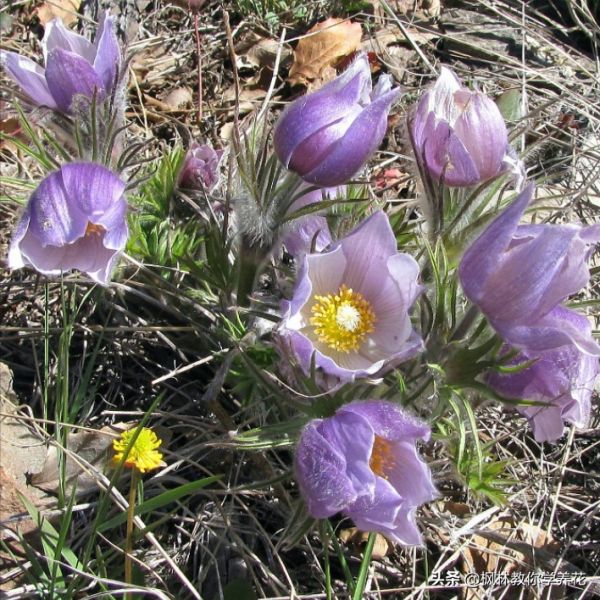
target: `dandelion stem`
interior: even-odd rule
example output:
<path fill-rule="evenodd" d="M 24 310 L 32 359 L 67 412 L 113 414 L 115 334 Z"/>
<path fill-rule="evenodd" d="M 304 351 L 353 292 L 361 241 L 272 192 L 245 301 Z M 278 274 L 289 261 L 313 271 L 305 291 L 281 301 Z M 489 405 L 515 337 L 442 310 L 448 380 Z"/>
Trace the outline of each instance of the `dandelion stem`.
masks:
<path fill-rule="evenodd" d="M 125 584 L 132 584 L 132 560 L 131 560 L 133 545 L 133 534 L 135 510 L 136 497 L 138 474 L 137 468 L 133 468 L 131 472 L 131 478 L 128 504 L 125 549 Z M 132 595 L 128 592 L 125 596 L 125 600 L 131 600 Z"/>

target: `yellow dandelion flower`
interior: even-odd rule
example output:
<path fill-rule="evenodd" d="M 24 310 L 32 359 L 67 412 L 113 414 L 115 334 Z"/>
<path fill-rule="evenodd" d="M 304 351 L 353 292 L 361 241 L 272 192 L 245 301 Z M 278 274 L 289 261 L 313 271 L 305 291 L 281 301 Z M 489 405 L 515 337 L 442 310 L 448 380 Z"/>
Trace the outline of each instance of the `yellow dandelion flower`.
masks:
<path fill-rule="evenodd" d="M 142 473 L 164 466 L 162 459 L 163 455 L 157 451 L 162 442 L 152 429 L 143 427 L 140 431 L 136 439 L 127 452 L 128 448 L 137 430 L 134 428 L 122 432 L 120 438 L 113 440 L 113 447 L 115 454 L 113 461 L 115 465 L 120 464 L 125 454 L 127 454 L 123 464 L 127 467 L 136 468 Z"/>

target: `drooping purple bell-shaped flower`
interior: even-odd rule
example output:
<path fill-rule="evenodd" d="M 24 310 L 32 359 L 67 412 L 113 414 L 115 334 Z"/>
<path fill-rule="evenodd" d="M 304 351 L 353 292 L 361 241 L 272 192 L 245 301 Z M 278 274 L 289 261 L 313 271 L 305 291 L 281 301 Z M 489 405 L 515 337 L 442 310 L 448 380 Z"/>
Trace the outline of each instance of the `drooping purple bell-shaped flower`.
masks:
<path fill-rule="evenodd" d="M 397 251 L 397 242 L 385 212 L 377 212 L 369 217 L 352 232 L 332 246 L 329 251 L 305 255 L 301 263 L 296 286 L 291 300 L 282 305 L 283 318 L 279 331 L 297 358 L 302 369 L 308 374 L 313 363 L 327 374 L 343 381 L 374 375 L 411 358 L 423 349 L 423 341 L 413 328 L 409 314 L 410 308 L 423 289 L 419 283 L 419 266 L 412 256 Z"/>
<path fill-rule="evenodd" d="M 502 338 L 510 345 L 532 351 L 541 351 L 573 343 L 583 352 L 593 355 L 600 355 L 600 347 L 592 338 L 570 322 L 563 319 L 557 310 L 566 298 L 582 289 L 590 279 L 587 261 L 591 244 L 600 241 L 600 225 L 586 226 L 571 224 L 560 225 L 548 224 L 518 225 L 521 217 L 533 194 L 534 185 L 529 185 L 484 231 L 465 252 L 459 267 L 459 277 L 466 296 L 479 307 Z"/>
<path fill-rule="evenodd" d="M 179 185 L 185 188 L 203 190 L 209 192 L 216 186 L 219 180 L 219 164 L 223 151 L 221 150 L 214 150 L 209 144 L 203 144 L 193 143 L 190 147 L 187 153 L 179 175 Z"/>
<path fill-rule="evenodd" d="M 462 85 L 454 73 L 443 66 L 440 75 L 435 84 L 422 96 L 411 124 L 411 134 L 415 154 L 434 179 L 448 186 L 470 186 L 494 177 L 508 168 L 508 163 L 515 162 L 509 149 L 507 127 L 497 105 L 483 93 L 470 90 Z"/>
<path fill-rule="evenodd" d="M 275 128 L 274 139 L 275 152 L 284 166 L 300 175 L 306 181 L 322 187 L 330 187 L 345 183 L 359 171 L 382 142 L 387 126 L 387 118 L 391 105 L 401 92 L 398 88 L 392 89 L 391 77 L 383 75 L 373 91 L 368 56 L 363 53 L 358 56 L 347 70 L 318 90 L 297 99 L 283 112 Z"/>
<path fill-rule="evenodd" d="M 34 104 L 69 113 L 74 97 L 80 95 L 92 100 L 95 93 L 99 103 L 113 92 L 120 76 L 121 52 L 115 32 L 114 18 L 106 14 L 101 21 L 93 44 L 84 37 L 67 29 L 59 18 L 54 19 L 47 24 L 42 44 L 45 68 L 25 57 L 9 51 L 0 51 L 0 61 L 7 73 L 18 85 Z"/>
<path fill-rule="evenodd" d="M 421 536 L 415 521 L 415 511 L 418 506 L 438 496 L 429 468 L 416 451 L 416 440 L 429 440 L 430 429 L 426 424 L 404 412 L 398 405 L 385 401 L 372 400 L 354 402 L 341 407 L 333 417 L 310 421 L 303 431 L 296 451 L 295 468 L 300 489 L 307 504 L 309 513 L 316 518 L 325 518 L 340 512 L 352 518 L 359 530 L 380 532 L 395 542 L 406 545 L 417 545 L 421 543 Z"/>
<path fill-rule="evenodd" d="M 511 361 L 512 366 L 535 359 L 533 364 L 525 369 L 511 373 L 490 372 L 486 377 L 486 383 L 499 394 L 510 399 L 532 400 L 543 404 L 528 406 L 517 406 L 517 410 L 529 420 L 536 441 L 555 441 L 564 434 L 564 420 L 578 427 L 587 427 L 591 410 L 591 397 L 600 367 L 599 358 L 582 352 L 573 344 L 566 344 L 559 347 L 540 352 L 524 349 Z M 592 338 L 591 325 L 586 317 L 566 308 L 557 308 L 555 315 L 557 324 L 561 322 L 569 327 L 578 329 L 583 337 Z"/>
<path fill-rule="evenodd" d="M 91 163 L 70 163 L 45 178 L 32 194 L 13 234 L 8 257 L 8 267 L 14 269 L 29 266 L 44 274 L 59 275 L 63 272 L 75 269 L 85 273 L 96 282 L 106 285 L 116 262 L 127 241 L 128 229 L 126 217 L 127 205 L 124 195 L 125 184 L 119 177 L 103 166 Z"/>

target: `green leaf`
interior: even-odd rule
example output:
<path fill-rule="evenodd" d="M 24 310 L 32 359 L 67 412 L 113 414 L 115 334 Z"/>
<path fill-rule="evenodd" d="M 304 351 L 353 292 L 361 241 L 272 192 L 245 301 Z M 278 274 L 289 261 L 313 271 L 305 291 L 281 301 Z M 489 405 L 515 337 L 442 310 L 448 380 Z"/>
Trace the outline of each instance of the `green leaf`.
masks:
<path fill-rule="evenodd" d="M 157 510 L 162 507 L 176 501 L 185 496 L 192 494 L 216 481 L 220 480 L 222 475 L 209 477 L 188 483 L 167 491 L 139 504 L 136 508 L 135 513 L 138 516 Z M 99 524 L 98 531 L 102 532 L 122 524 L 126 522 L 127 517 L 126 513 L 121 513 L 115 517 Z"/>

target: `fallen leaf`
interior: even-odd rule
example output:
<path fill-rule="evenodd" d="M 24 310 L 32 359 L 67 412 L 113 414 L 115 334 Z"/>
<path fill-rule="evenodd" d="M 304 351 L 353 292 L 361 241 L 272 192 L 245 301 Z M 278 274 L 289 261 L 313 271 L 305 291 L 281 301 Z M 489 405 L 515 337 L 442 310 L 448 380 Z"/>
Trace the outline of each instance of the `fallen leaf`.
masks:
<path fill-rule="evenodd" d="M 236 63 L 239 70 L 245 69 L 268 68 L 272 70 L 275 64 L 277 55 L 279 51 L 279 41 L 262 36 L 254 32 L 250 31 L 235 45 Z M 280 57 L 280 64 L 284 64 L 291 58 L 292 52 L 288 44 L 283 44 Z"/>
<path fill-rule="evenodd" d="M 355 527 L 351 527 L 340 531 L 339 538 L 342 542 L 347 544 L 350 543 L 361 550 L 366 545 L 370 533 L 362 531 Z M 372 553 L 372 557 L 375 559 L 380 559 L 386 556 L 390 548 L 389 542 L 387 540 L 382 534 L 377 533 Z"/>
<path fill-rule="evenodd" d="M 108 463 L 109 457 L 109 450 L 118 432 L 127 426 L 117 428 L 110 426 L 97 431 L 72 431 L 67 436 L 67 450 L 64 454 L 65 458 L 65 485 L 69 488 L 76 484 L 78 492 L 83 493 L 97 488 L 97 482 L 93 471 L 84 463 L 88 463 L 103 473 Z M 48 447 L 43 468 L 32 476 L 31 484 L 53 494 L 58 491 L 60 483 L 59 473 L 60 465 L 58 448 L 52 445 Z M 78 462 L 77 457 L 84 460 Z"/>
<path fill-rule="evenodd" d="M 187 87 L 177 87 L 169 92 L 162 100 L 171 110 L 177 110 L 191 106 L 193 99 L 193 95 L 191 89 Z"/>
<path fill-rule="evenodd" d="M 112 464 L 112 442 L 123 431 L 135 427 L 138 423 L 116 423 L 97 430 L 81 430 L 68 433 L 66 447 L 64 484 L 69 494 L 75 485 L 77 493 L 86 493 L 97 489 L 98 482 L 95 470 L 104 473 Z M 31 477 L 31 483 L 37 487 L 54 494 L 58 492 L 61 479 L 59 471 L 60 467 L 59 450 L 55 445 L 50 445 L 47 450 L 45 461 L 42 469 Z M 162 427 L 153 427 L 157 434 L 163 442 L 163 447 L 167 444 L 171 435 L 169 431 Z"/>
<path fill-rule="evenodd" d="M 516 525 L 510 517 L 501 517 L 486 525 L 485 530 L 478 534 L 474 534 L 462 553 L 463 563 L 463 572 L 490 573 L 490 572 L 501 573 L 526 572 L 541 566 L 531 560 L 533 549 L 538 549 L 552 556 L 560 549 L 560 545 L 546 532 L 539 527 L 523 521 Z M 476 600 L 485 597 L 485 590 L 481 586 L 477 588 L 468 588 L 463 591 L 462 597 L 466 600 Z M 508 600 L 512 600 L 521 597 L 519 586 L 512 586 L 505 595 Z M 552 588 L 550 598 L 563 597 L 561 587 Z M 542 559 L 539 555 L 538 561 Z"/>
<path fill-rule="evenodd" d="M 294 52 L 294 62 L 290 70 L 288 80 L 291 86 L 299 84 L 309 86 L 323 83 L 335 75 L 334 67 L 340 59 L 356 51 L 360 46 L 362 34 L 361 24 L 337 18 L 329 18 L 310 29 L 305 37 L 300 40 Z"/>
<path fill-rule="evenodd" d="M 79 19 L 78 11 L 81 4 L 81 0 L 47 0 L 35 11 L 42 25 L 46 25 L 51 20 L 58 17 L 67 26 L 74 24 Z"/>

